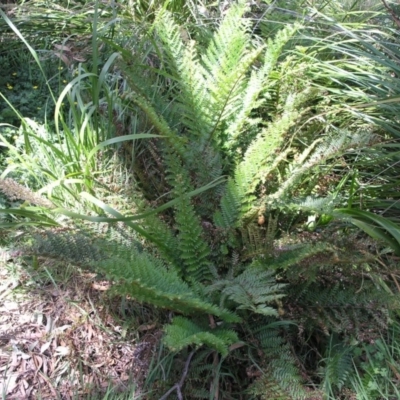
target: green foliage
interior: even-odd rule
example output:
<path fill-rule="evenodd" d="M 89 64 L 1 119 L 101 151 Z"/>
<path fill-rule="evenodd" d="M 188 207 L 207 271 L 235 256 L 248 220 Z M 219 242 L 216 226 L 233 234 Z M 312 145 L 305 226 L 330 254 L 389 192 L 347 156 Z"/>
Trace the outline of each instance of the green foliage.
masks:
<path fill-rule="evenodd" d="M 216 280 L 208 289 L 211 293 L 215 291 L 221 292 L 222 299 L 220 300 L 224 303 L 226 298 L 236 303 L 238 310 L 243 309 L 252 311 L 252 312 L 268 316 L 279 316 L 275 308 L 266 305 L 278 300 L 284 296 L 280 291 L 287 285 L 281 284 L 276 284 L 273 276 L 273 272 L 267 271 L 260 264 L 252 265 L 247 266 L 245 271 L 231 279 Z"/>
<path fill-rule="evenodd" d="M 48 257 L 62 258 L 86 268 L 91 267 L 103 273 L 108 277 L 117 282 L 114 290 L 119 293 L 133 296 L 138 300 L 187 314 L 207 313 L 215 315 L 228 321 L 240 321 L 239 317 L 202 299 L 188 284 L 178 277 L 173 269 L 168 270 L 160 260 L 148 254 L 140 252 L 133 247 L 126 248 L 115 243 L 101 240 L 97 243 L 93 241 L 93 237 L 77 232 L 57 232 L 46 231 L 40 236 L 34 237 L 34 247 L 30 250 L 37 254 L 44 255 Z"/>
<path fill-rule="evenodd" d="M 326 392 L 333 394 L 335 386 L 340 391 L 348 379 L 350 375 L 354 370 L 352 348 L 351 346 L 347 346 L 343 343 L 337 342 L 335 339 L 336 335 L 332 335 L 329 342 L 327 358 L 325 360 L 326 364 L 323 370 L 323 382 Z"/>
<path fill-rule="evenodd" d="M 299 372 L 296 359 L 291 350 L 290 344 L 283 339 L 278 328 L 273 323 L 254 328 L 254 335 L 263 351 L 263 372 L 261 377 L 256 380 L 251 389 L 252 392 L 259 395 L 261 399 L 306 399 L 307 395 L 302 384 L 302 379 Z"/>
<path fill-rule="evenodd" d="M 177 155 L 173 154 L 169 156 L 168 166 L 170 166 L 169 175 L 169 180 L 173 188 L 173 195 L 180 200 L 176 205 L 175 218 L 178 231 L 178 245 L 179 257 L 183 264 L 181 274 L 184 276 L 189 276 L 196 281 L 200 282 L 211 279 L 211 273 L 207 259 L 209 255 L 209 250 L 205 241 L 202 237 L 203 231 L 198 217 L 186 194 L 191 191 L 189 179 L 182 167 L 177 161 Z"/>
<path fill-rule="evenodd" d="M 173 351 L 178 351 L 190 345 L 194 345 L 198 346 L 205 345 L 219 352 L 225 357 L 228 353 L 228 346 L 238 341 L 237 335 L 234 331 L 221 328 L 217 328 L 212 330 L 209 327 L 207 330 L 207 324 L 203 324 L 199 325 L 183 317 L 175 317 L 171 324 L 167 326 L 165 330 L 166 334 L 165 344 Z"/>
<path fill-rule="evenodd" d="M 354 349 L 354 363 L 357 368 L 356 373 L 350 377 L 352 387 L 354 387 L 358 397 L 363 400 L 371 399 L 390 398 L 396 398 L 400 394 L 398 386 L 393 380 L 393 376 L 397 376 L 400 364 L 399 329 L 399 324 L 396 320 L 388 331 L 380 336 L 374 343 L 364 345 Z M 357 371 L 363 371 L 363 374 Z"/>
<path fill-rule="evenodd" d="M 27 50 L 20 50 L 10 54 L 0 56 L 0 68 L 2 71 L 2 76 L 0 80 L 0 91 L 7 100 L 0 98 L 0 123 L 5 123 L 13 125 L 17 125 L 19 121 L 19 117 L 9 105 L 9 103 L 18 110 L 20 114 L 27 118 L 34 118 L 42 122 L 54 112 L 54 107 L 43 75 L 37 65 L 33 62 Z M 62 66 L 53 59 L 47 59 L 42 62 L 43 69 L 48 77 L 53 76 L 49 83 L 54 94 L 60 93 L 61 89 L 67 82 L 66 78 L 68 74 L 67 69 Z"/>
<path fill-rule="evenodd" d="M 172 11 L 179 2 L 168 4 L 152 16 L 154 23 L 147 32 L 135 31 L 135 46 L 104 41 L 117 52 L 102 61 L 96 41 L 98 20 L 94 20 L 92 61 L 78 67 L 76 75 L 55 101 L 55 127 L 23 118 L 19 139 L 6 134 L 0 138 L 8 153 L 9 164 L 3 174 L 28 182 L 28 186 L 49 198 L 58 208 L 32 206 L 0 211 L 16 219 L 1 226 L 41 225 L 61 227 L 35 231 L 26 252 L 60 259 L 98 272 L 113 282 L 112 292 L 168 310 L 173 321 L 165 326 L 164 344 L 180 358 L 188 347 L 200 348 L 194 357 L 188 387 L 191 395 L 204 396 L 204 381 L 210 387 L 208 398 L 239 398 L 249 385 L 254 396 L 271 399 L 308 399 L 306 386 L 321 382 L 321 369 L 325 375 L 321 386 L 327 395 L 338 394 L 354 381 L 351 339 L 363 343 L 376 339 L 379 330 L 387 330 L 390 322 L 389 311 L 398 305 L 398 298 L 391 293 L 393 271 L 382 273 L 375 266 L 381 250 L 363 237 L 353 237 L 346 218 L 375 238 L 386 240 L 393 250 L 398 250 L 398 226 L 369 211 L 355 209 L 358 200 L 363 205 L 359 188 L 366 185 L 368 167 L 376 175 L 378 166 L 366 167 L 370 161 L 379 159 L 383 120 L 373 124 L 376 107 L 360 113 L 360 102 L 378 94 L 371 86 L 362 96 L 359 89 L 367 86 L 366 75 L 340 61 L 333 43 L 338 36 L 347 50 L 346 29 L 324 23 L 323 41 L 314 46 L 308 36 L 310 26 L 295 24 L 279 29 L 273 37 L 256 36 L 258 25 L 265 34 L 265 21 L 252 22 L 250 8 L 242 1 L 230 5 L 220 20 L 190 32 L 178 24 Z M 398 163 L 399 153 L 394 146 L 383 159 L 383 165 Z M 358 67 L 372 73 L 384 71 L 362 58 Z M 271 323 L 271 318 L 295 320 L 297 327 Z M 61 110 L 64 100 L 71 105 L 68 116 Z M 100 222 L 110 225 L 106 233 L 94 225 Z M 132 14 L 146 13 L 142 3 Z M 390 186 L 397 189 L 398 182 L 392 177 Z M 373 191 L 367 195 L 372 205 Z M 171 367 L 171 375 L 180 373 Z M 317 389 L 309 396 L 321 394 Z M 30 49 L 37 62 L 37 53 Z"/>
<path fill-rule="evenodd" d="M 324 288 L 317 284 L 310 284 L 305 287 L 300 286 L 293 290 L 293 299 L 299 312 L 298 319 L 305 329 L 313 327 L 318 327 L 321 331 L 327 335 L 332 331 L 338 333 L 345 333 L 348 335 L 354 335 L 362 340 L 367 328 L 370 327 L 369 335 L 372 335 L 375 330 L 384 329 L 388 326 L 389 320 L 387 304 L 395 304 L 395 300 L 391 295 L 382 293 L 371 285 L 357 291 L 353 285 L 341 285 L 337 283 L 329 287 Z M 300 316 L 302 310 L 308 309 L 307 314 Z M 375 329 L 371 329 L 372 325 Z"/>

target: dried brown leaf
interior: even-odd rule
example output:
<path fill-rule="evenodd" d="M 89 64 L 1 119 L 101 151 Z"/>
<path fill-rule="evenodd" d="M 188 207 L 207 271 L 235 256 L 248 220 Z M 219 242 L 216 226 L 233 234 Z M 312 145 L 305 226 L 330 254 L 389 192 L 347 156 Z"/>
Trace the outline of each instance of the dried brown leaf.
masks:
<path fill-rule="evenodd" d="M 42 354 L 50 347 L 52 340 L 51 340 L 47 342 L 42 345 L 40 349 L 40 353 Z"/>

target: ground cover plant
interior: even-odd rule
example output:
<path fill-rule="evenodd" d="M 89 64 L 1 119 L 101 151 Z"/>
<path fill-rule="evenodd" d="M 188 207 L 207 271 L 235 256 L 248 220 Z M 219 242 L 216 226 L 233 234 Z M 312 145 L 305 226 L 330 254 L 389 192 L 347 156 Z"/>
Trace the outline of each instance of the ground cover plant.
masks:
<path fill-rule="evenodd" d="M 396 32 L 375 26 L 376 36 L 365 35 L 365 24 L 382 14 L 346 13 L 315 8 L 316 17 L 298 18 L 301 4 L 296 9 L 276 8 L 287 17 L 273 21 L 263 17 L 276 10 L 268 5 L 258 10 L 240 1 L 224 7 L 186 8 L 189 23 L 183 27 L 181 17 L 162 7 L 129 36 L 97 36 L 107 47 L 103 62 L 99 57 L 97 40 L 93 45 L 91 62 L 81 65 L 55 103 L 55 119 L 51 125 L 22 117 L 19 143 L 0 137 L 6 152 L 6 167 L 1 177 L 0 187 L 6 201 L 2 226 L 10 230 L 17 251 L 39 270 L 46 259 L 92 272 L 111 283 L 109 294 L 158 308 L 146 325 L 152 325 L 156 314 L 164 333 L 155 346 L 155 355 L 139 394 L 147 398 L 272 399 L 396 398 L 399 374 L 398 339 L 399 288 L 396 265 L 400 249 L 400 234 L 397 222 L 397 95 Z M 69 113 L 60 111 L 63 101 L 71 106 Z"/>

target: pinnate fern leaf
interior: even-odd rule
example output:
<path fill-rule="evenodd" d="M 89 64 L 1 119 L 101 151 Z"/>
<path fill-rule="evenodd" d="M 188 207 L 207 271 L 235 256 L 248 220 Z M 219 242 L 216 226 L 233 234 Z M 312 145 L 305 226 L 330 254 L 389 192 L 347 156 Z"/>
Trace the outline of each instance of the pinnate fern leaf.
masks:
<path fill-rule="evenodd" d="M 197 346 L 206 345 L 211 348 L 216 350 L 224 356 L 228 355 L 229 346 L 239 340 L 236 333 L 229 329 L 217 328 L 211 329 L 205 324 L 197 324 L 183 317 L 175 317 L 171 324 L 167 325 L 165 329 L 166 334 L 164 341 L 169 348 L 174 351 L 178 351 L 188 346 L 193 345 Z"/>
<path fill-rule="evenodd" d="M 253 265 L 248 267 L 243 272 L 233 279 L 218 280 L 208 288 L 209 292 L 220 291 L 223 297 L 227 298 L 237 304 L 237 309 L 247 309 L 259 314 L 270 316 L 279 316 L 276 309 L 268 305 L 285 296 L 281 290 L 287 285 L 283 284 L 277 284 L 271 271 L 267 271 L 257 263 Z"/>

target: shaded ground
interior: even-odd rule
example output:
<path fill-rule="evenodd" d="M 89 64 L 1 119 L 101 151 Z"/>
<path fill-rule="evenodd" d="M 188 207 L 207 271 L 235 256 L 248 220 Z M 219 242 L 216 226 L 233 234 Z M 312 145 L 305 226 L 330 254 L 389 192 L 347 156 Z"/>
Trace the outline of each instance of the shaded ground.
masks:
<path fill-rule="evenodd" d="M 140 325 L 140 313 L 145 312 L 141 306 L 125 299 L 109 298 L 108 293 L 109 283 L 97 280 L 95 274 L 84 273 L 71 266 L 55 265 L 48 261 L 41 260 L 21 266 L 9 252 L 0 249 L 0 395 L 8 400 L 17 399 L 72 399 L 105 398 L 132 399 L 145 398 L 144 393 L 140 394 L 153 353 L 154 347 L 162 335 L 155 324 Z M 111 393 L 124 393 L 124 397 L 112 397 Z M 121 318 L 130 314 L 126 319 Z"/>

